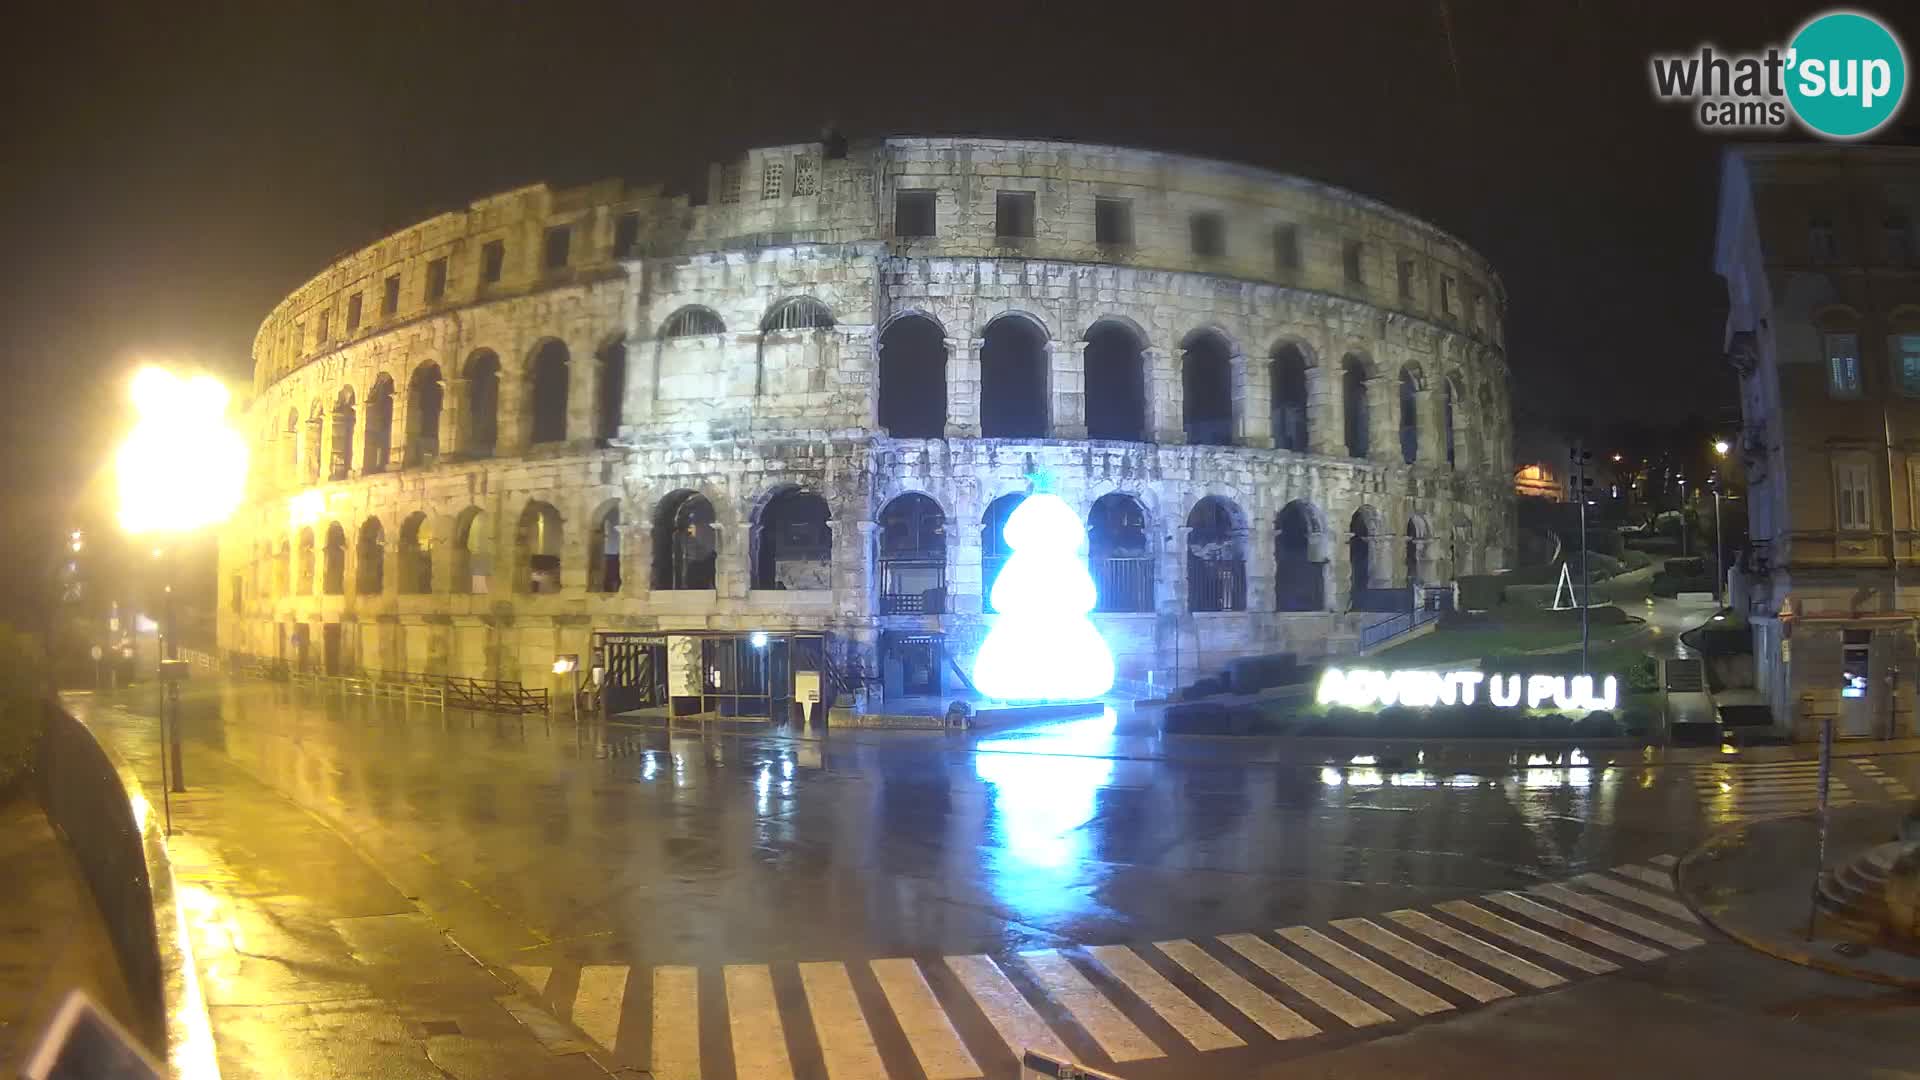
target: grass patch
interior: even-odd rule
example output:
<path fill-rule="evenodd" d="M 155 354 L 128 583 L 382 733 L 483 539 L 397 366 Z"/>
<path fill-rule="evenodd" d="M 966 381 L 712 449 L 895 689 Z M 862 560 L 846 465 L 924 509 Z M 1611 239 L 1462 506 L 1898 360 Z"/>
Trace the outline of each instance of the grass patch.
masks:
<path fill-rule="evenodd" d="M 1581 637 L 1577 613 L 1500 608 L 1484 626 L 1442 626 L 1419 638 L 1384 650 L 1371 658 L 1384 666 L 1410 667 L 1547 649 L 1578 651 Z M 1602 623 L 1596 612 L 1590 622 L 1590 651 L 1594 656 L 1617 646 L 1623 652 L 1637 655 L 1643 646 L 1623 644 L 1635 640 L 1644 627 L 1640 622 Z M 1600 665 L 1596 662 L 1590 665 L 1601 671 Z"/>

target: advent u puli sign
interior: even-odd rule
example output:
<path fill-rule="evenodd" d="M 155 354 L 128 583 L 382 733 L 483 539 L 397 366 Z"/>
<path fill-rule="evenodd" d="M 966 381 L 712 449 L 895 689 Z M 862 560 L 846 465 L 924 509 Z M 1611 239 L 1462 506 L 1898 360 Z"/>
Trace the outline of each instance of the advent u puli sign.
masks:
<path fill-rule="evenodd" d="M 1617 708 L 1617 677 L 1604 675 L 1597 694 L 1594 675 L 1563 676 L 1538 674 L 1488 674 L 1477 671 L 1434 672 L 1327 668 L 1318 686 L 1317 703 L 1365 709 L 1398 706 L 1422 708 L 1440 705 L 1475 705 L 1484 684 L 1486 701 L 1494 707 L 1539 709 L 1550 708 L 1565 713 L 1582 713 Z"/>

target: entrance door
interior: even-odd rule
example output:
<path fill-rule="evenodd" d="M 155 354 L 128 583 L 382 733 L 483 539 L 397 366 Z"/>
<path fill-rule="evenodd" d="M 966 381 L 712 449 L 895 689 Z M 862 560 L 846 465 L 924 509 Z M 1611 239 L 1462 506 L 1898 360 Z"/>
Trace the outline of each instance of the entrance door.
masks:
<path fill-rule="evenodd" d="M 1875 719 L 1882 711 L 1882 679 L 1878 678 L 1872 663 L 1871 630 L 1846 630 L 1844 634 L 1841 696 L 1837 734 L 1841 737 L 1861 738 L 1875 735 Z"/>
<path fill-rule="evenodd" d="M 323 627 L 323 658 L 324 672 L 329 675 L 342 675 L 342 626 L 338 623 L 325 623 Z"/>
<path fill-rule="evenodd" d="M 665 676 L 665 644 L 662 638 L 650 635 L 604 633 L 596 635 L 596 647 L 605 670 L 605 681 L 603 691 L 606 712 L 611 715 L 663 705 L 667 699 Z"/>

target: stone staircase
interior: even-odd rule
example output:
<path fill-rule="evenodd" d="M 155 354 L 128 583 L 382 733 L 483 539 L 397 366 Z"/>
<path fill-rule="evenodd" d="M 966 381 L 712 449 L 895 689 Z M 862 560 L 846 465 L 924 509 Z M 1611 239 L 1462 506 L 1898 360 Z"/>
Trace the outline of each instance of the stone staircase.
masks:
<path fill-rule="evenodd" d="M 1876 937 L 1891 929 L 1893 921 L 1887 895 L 1889 880 L 1897 874 L 1913 874 L 1920 866 L 1920 846 L 1911 843 L 1891 842 L 1870 849 L 1843 866 L 1823 872 L 1817 886 L 1815 902 L 1821 913 L 1834 923 Z"/>

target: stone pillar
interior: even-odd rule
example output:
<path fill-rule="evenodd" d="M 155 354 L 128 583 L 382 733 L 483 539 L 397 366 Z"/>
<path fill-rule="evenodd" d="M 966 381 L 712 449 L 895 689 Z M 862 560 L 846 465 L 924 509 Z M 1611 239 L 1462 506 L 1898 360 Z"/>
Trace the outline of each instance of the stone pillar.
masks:
<path fill-rule="evenodd" d="M 1181 444 L 1185 442 L 1183 407 L 1184 397 L 1180 366 L 1181 352 L 1177 347 L 1171 350 L 1147 349 L 1142 352 L 1143 369 L 1146 373 L 1148 414 L 1151 441 L 1164 444 Z"/>
<path fill-rule="evenodd" d="M 1438 468 L 1445 468 L 1443 393 L 1436 389 L 1416 390 L 1415 400 L 1418 429 L 1417 448 L 1417 461 L 1421 464 Z"/>
<path fill-rule="evenodd" d="M 1085 353 L 1087 344 L 1083 339 L 1065 343 L 1055 342 L 1049 346 L 1050 373 L 1049 388 L 1050 437 L 1058 439 L 1087 439 L 1085 396 Z"/>
<path fill-rule="evenodd" d="M 1247 610 L 1251 612 L 1272 611 L 1277 608 L 1275 546 L 1275 532 L 1273 520 L 1270 516 L 1250 516 L 1249 527 L 1244 530 L 1243 551 L 1246 569 Z"/>
<path fill-rule="evenodd" d="M 498 375 L 496 406 L 496 446 L 493 453 L 497 457 L 515 457 L 523 455 L 529 443 L 531 427 L 531 400 L 530 357 L 521 354 L 518 363 L 510 364 L 503 358 Z"/>
<path fill-rule="evenodd" d="M 1272 388 L 1268 364 L 1252 361 L 1242 354 L 1232 358 L 1235 374 L 1234 387 L 1235 439 L 1236 445 L 1259 448 L 1272 448 L 1276 444 L 1272 420 Z"/>
<path fill-rule="evenodd" d="M 845 545 L 835 553 L 836 571 L 834 578 L 838 585 L 835 598 L 836 610 L 844 614 L 866 615 L 877 612 L 879 592 L 874 555 L 877 550 L 876 535 L 880 527 L 878 520 L 862 519 L 853 523 L 852 535 L 844 542 L 839 539 L 840 533 L 836 531 L 836 542 Z"/>
<path fill-rule="evenodd" d="M 730 524 L 716 521 L 710 526 L 714 533 L 715 557 L 715 589 L 718 597 L 745 598 L 751 583 L 751 553 L 745 540 L 749 532 L 746 528 L 736 529 Z M 736 546 L 743 548 L 736 553 Z"/>
<path fill-rule="evenodd" d="M 566 425 L 566 436 L 569 441 L 589 439 L 595 435 L 594 428 L 597 413 L 597 393 L 602 384 L 604 361 L 598 354 L 592 351 L 590 343 L 583 349 L 578 342 L 569 341 L 568 386 Z"/>
<path fill-rule="evenodd" d="M 984 338 L 965 339 L 950 337 L 945 340 L 949 356 L 947 371 L 947 406 L 946 437 L 951 438 L 980 438 L 980 399 L 981 373 L 979 355 L 984 343 Z"/>
<path fill-rule="evenodd" d="M 1342 377 L 1339 369 L 1323 362 L 1307 370 L 1308 408 L 1308 445 L 1312 453 L 1325 456 L 1345 456 Z"/>
<path fill-rule="evenodd" d="M 648 593 L 652 587 L 654 540 L 653 520 L 649 517 L 622 528 L 621 566 L 623 583 L 621 593 L 631 595 Z M 632 500 L 626 500 L 627 504 L 632 504 Z"/>
<path fill-rule="evenodd" d="M 467 430 L 466 426 L 469 385 L 465 378 L 443 379 L 442 405 L 438 433 L 438 455 L 441 460 L 446 460 L 452 455 L 465 452 L 467 445 Z"/>
<path fill-rule="evenodd" d="M 1399 463 L 1402 459 L 1399 443 L 1399 429 L 1397 383 L 1382 374 L 1365 380 L 1365 389 L 1369 415 L 1367 460 L 1383 464 Z"/>
<path fill-rule="evenodd" d="M 1183 523 L 1172 528 L 1166 549 L 1166 557 L 1161 560 L 1165 599 L 1155 605 L 1163 612 L 1169 611 L 1183 617 L 1190 611 L 1191 583 L 1188 579 L 1189 563 L 1188 557 L 1191 527 Z"/>

